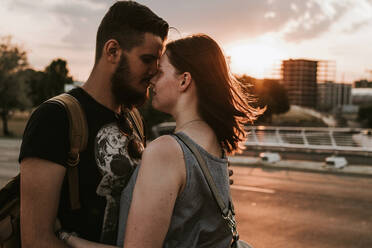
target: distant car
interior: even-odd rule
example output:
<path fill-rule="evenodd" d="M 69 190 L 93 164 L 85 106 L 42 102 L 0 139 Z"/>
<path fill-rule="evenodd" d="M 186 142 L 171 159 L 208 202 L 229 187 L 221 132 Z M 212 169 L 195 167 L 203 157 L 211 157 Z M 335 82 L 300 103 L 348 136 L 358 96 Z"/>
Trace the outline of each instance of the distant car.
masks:
<path fill-rule="evenodd" d="M 263 152 L 259 154 L 259 158 L 260 157 L 262 162 L 271 163 L 279 162 L 281 159 L 280 155 L 277 153 L 265 152 Z"/>
<path fill-rule="evenodd" d="M 333 167 L 339 169 L 345 168 L 344 167 L 348 164 L 347 160 L 343 157 L 334 156 L 330 156 L 325 159 L 325 162 L 326 166 Z"/>
<path fill-rule="evenodd" d="M 170 134 L 174 132 L 176 125 L 176 123 L 174 122 L 164 122 L 159 124 L 158 124 L 152 127 L 152 132 L 154 136 L 154 138 L 156 138 L 160 136 Z"/>

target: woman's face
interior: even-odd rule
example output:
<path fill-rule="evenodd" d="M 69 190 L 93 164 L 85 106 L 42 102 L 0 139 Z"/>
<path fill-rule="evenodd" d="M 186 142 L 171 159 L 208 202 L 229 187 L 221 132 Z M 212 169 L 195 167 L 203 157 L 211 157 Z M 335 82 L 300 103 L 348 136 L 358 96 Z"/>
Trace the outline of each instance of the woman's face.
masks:
<path fill-rule="evenodd" d="M 178 95 L 177 87 L 180 80 L 180 76 L 176 70 L 173 66 L 169 61 L 167 53 L 164 53 L 161 58 L 160 61 L 158 72 L 151 81 L 152 85 L 152 94 L 153 92 L 152 101 L 152 106 L 156 109 L 163 112 L 172 114 L 172 109 L 175 105 Z"/>

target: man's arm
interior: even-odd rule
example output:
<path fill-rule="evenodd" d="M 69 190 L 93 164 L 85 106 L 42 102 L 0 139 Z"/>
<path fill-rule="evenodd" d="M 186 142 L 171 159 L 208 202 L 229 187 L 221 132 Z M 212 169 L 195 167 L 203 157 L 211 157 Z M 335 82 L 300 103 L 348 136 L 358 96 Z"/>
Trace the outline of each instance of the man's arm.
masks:
<path fill-rule="evenodd" d="M 54 247 L 59 248 L 66 248 L 67 246 L 55 236 L 54 229 L 58 208 L 61 188 L 66 171 L 65 167 L 49 161 L 36 158 L 27 158 L 22 160 L 20 168 L 21 174 L 21 208 L 20 212 L 21 216 L 21 239 L 23 247 L 31 248 L 35 247 L 40 248 Z"/>

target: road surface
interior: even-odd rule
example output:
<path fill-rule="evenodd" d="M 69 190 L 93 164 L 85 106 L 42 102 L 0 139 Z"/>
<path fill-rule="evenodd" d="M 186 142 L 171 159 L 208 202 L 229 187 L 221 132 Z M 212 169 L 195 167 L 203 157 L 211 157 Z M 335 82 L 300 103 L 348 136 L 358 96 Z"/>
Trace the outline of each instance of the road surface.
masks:
<path fill-rule="evenodd" d="M 355 248 L 372 248 L 372 178 L 366 178 L 281 170 L 264 170 L 260 168 L 240 167 L 234 167 L 234 184 L 231 188 L 237 214 L 238 227 L 241 238 L 250 242 L 255 248 L 266 247 L 280 248 L 301 247 L 334 248 L 346 247 Z"/>
<path fill-rule="evenodd" d="M 292 171 L 233 166 L 234 172 L 234 184 L 232 188 L 232 194 L 235 204 L 239 231 L 242 238 L 248 241 L 256 248 L 304 248 L 308 247 L 325 248 L 372 248 L 372 178 L 368 178 Z M 0 187 L 12 176 L 16 175 L 19 169 L 17 160 L 20 141 L 0 139 Z"/>

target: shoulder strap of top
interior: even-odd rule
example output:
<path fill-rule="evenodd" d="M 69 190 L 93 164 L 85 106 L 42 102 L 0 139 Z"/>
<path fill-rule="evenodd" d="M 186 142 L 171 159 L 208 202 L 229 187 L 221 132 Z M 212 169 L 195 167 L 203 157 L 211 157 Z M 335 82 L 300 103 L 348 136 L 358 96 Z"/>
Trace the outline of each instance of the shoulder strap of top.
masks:
<path fill-rule="evenodd" d="M 218 191 L 213 179 L 204 159 L 203 158 L 194 143 L 193 143 L 182 134 L 180 133 L 173 134 L 180 139 L 190 150 L 194 155 L 206 179 L 210 189 L 218 205 L 221 210 L 223 219 L 225 220 L 230 229 L 233 236 L 234 244 L 239 240 L 239 236 L 236 225 L 234 208 L 230 195 L 229 202 L 228 206 L 225 205 L 219 192 Z"/>
<path fill-rule="evenodd" d="M 223 201 L 222 198 L 219 193 L 213 179 L 204 159 L 203 158 L 198 150 L 194 144 L 187 139 L 181 134 L 177 133 L 173 134 L 177 137 L 188 147 L 195 157 L 206 179 L 210 189 L 216 201 L 220 208 L 222 213 L 226 216 L 229 210 L 228 208 Z"/>

